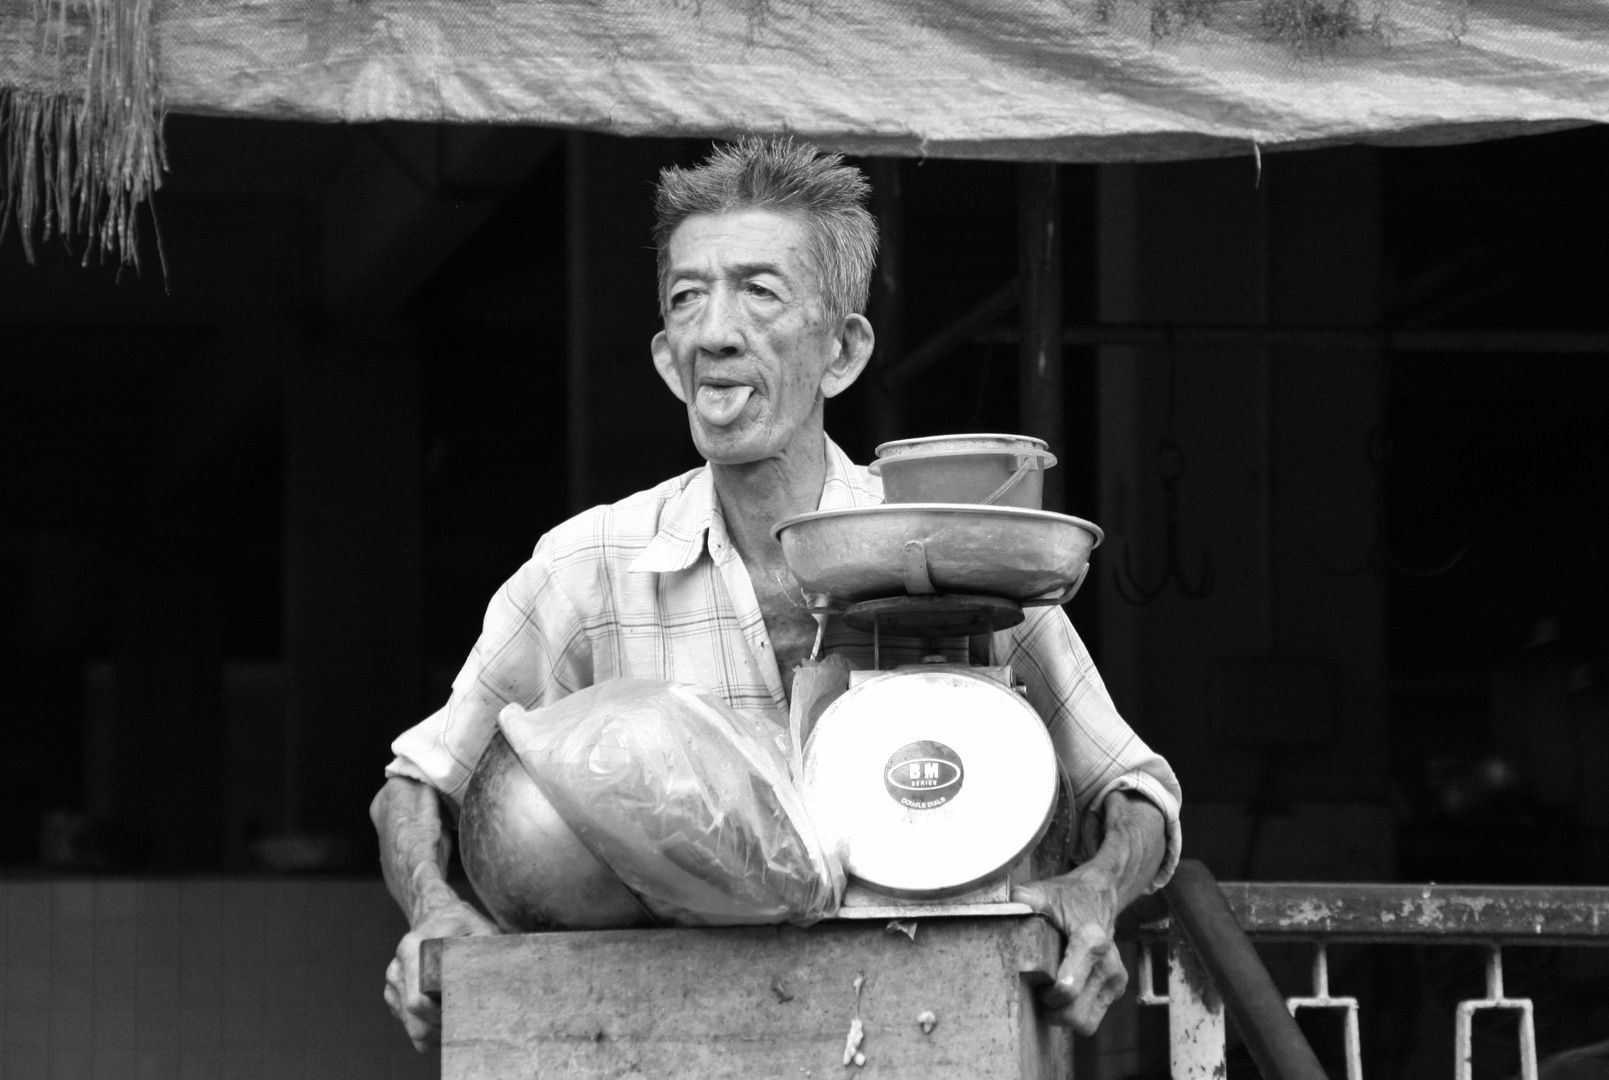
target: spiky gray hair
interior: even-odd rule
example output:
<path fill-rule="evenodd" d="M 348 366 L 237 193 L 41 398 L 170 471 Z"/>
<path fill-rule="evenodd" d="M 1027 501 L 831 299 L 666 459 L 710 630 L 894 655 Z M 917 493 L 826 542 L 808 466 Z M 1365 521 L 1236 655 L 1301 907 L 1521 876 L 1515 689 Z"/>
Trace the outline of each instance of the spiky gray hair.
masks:
<path fill-rule="evenodd" d="M 824 153 L 808 143 L 796 143 L 791 137 L 765 138 L 751 135 L 715 149 L 703 163 L 688 170 L 673 166 L 661 170 L 655 196 L 656 223 L 653 236 L 657 247 L 661 315 L 665 314 L 670 238 L 687 217 L 759 209 L 798 214 L 805 223 L 826 316 L 835 323 L 848 314 L 864 312 L 878 248 L 877 223 L 866 208 L 871 188 L 861 171 L 843 163 L 842 155 Z"/>

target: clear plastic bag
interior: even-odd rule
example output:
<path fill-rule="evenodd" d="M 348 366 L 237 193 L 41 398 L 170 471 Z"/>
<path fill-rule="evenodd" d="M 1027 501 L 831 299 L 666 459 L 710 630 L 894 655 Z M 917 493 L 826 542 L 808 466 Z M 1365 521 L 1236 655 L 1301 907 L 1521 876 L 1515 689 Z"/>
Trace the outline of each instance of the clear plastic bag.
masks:
<path fill-rule="evenodd" d="M 839 857 L 821 842 L 788 769 L 787 734 L 766 716 L 739 712 L 701 688 L 661 681 L 621 679 L 597 684 L 538 711 L 508 706 L 499 716 L 499 726 L 534 781 L 568 825 L 662 923 L 678 925 L 719 925 L 790 922 L 804 925 L 835 913 L 846 883 Z"/>

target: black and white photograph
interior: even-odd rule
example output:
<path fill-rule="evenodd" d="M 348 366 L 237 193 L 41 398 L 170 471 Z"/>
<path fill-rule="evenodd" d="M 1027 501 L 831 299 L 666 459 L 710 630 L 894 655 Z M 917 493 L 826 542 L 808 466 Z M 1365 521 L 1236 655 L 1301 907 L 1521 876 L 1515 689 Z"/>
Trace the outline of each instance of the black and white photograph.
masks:
<path fill-rule="evenodd" d="M 0 1080 L 1609 1080 L 1609 1 L 1543 0 L 0 0 Z"/>

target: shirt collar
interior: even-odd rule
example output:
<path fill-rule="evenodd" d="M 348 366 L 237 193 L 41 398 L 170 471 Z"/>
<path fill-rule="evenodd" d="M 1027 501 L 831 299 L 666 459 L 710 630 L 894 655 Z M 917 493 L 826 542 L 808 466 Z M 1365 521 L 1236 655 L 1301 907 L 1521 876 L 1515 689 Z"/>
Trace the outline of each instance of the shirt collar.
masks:
<path fill-rule="evenodd" d="M 840 509 L 845 507 L 880 504 L 883 500 L 881 478 L 870 475 L 865 467 L 857 465 L 828 437 L 826 441 L 826 474 L 818 510 Z"/>
<path fill-rule="evenodd" d="M 725 525 L 716 494 L 710 464 L 695 472 L 686 486 L 665 505 L 656 534 L 628 568 L 632 572 L 674 572 L 690 568 L 707 548 L 716 562 L 723 562 L 734 554 L 726 535 Z M 830 437 L 825 437 L 825 474 L 819 510 L 878 504 L 882 502 L 881 482 L 852 460 Z"/>

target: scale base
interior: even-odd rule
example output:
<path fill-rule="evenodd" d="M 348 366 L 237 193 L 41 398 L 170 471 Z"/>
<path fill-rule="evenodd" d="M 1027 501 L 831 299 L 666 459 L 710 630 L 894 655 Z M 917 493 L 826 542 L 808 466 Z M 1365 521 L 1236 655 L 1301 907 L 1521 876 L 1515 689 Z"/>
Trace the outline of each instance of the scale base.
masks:
<path fill-rule="evenodd" d="M 967 594 L 939 594 L 935 595 L 895 596 L 852 603 L 842 613 L 843 622 L 854 629 L 875 634 L 929 638 L 977 635 L 1008 629 L 1022 623 L 1025 617 L 1021 604 L 1003 597 Z"/>
<path fill-rule="evenodd" d="M 842 903 L 834 919 L 907 919 L 931 917 L 970 916 L 1012 916 L 1033 914 L 1033 909 L 1026 905 L 1009 901 L 1012 885 L 1028 880 L 1028 860 L 1023 860 L 981 885 L 964 893 L 937 899 L 904 898 L 891 896 L 852 878 L 848 883 Z"/>

